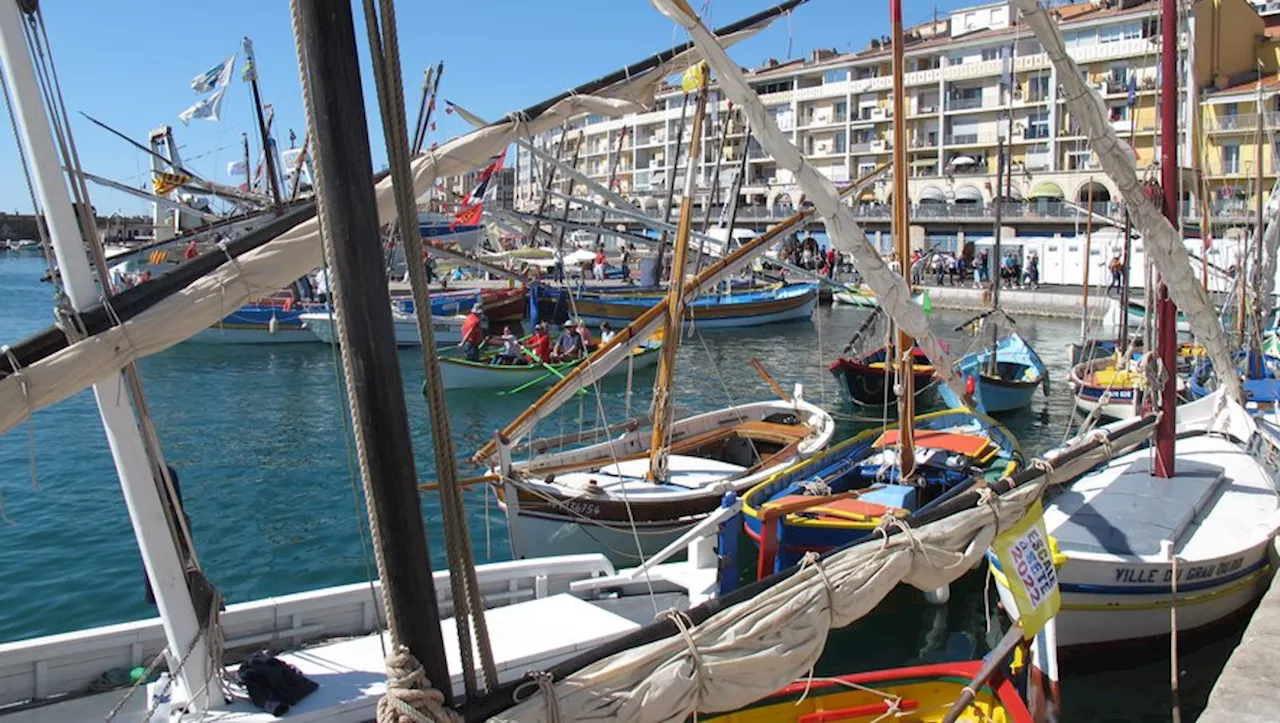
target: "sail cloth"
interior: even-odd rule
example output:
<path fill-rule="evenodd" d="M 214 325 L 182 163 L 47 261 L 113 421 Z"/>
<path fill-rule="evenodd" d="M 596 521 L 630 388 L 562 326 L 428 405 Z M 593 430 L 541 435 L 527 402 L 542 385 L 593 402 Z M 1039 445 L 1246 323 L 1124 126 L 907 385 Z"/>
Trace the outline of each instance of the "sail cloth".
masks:
<path fill-rule="evenodd" d="M 855 221 L 850 207 L 838 201 L 836 189 L 832 181 L 818 171 L 790 142 L 753 91 L 738 64 L 733 61 L 683 0 L 650 0 L 655 8 L 688 30 L 694 43 L 717 75 L 721 90 L 737 105 L 743 108 L 749 119 L 749 125 L 761 146 L 774 158 L 778 167 L 792 172 L 805 197 L 813 203 L 824 223 L 828 236 L 837 249 L 851 255 L 856 267 L 885 310 L 902 330 L 911 335 L 930 360 L 938 375 L 961 399 L 965 396 L 963 386 L 954 372 L 951 359 L 939 340 L 933 333 L 922 308 L 912 302 L 910 289 L 902 277 L 891 270 Z"/>
<path fill-rule="evenodd" d="M 275 292 L 323 264 L 318 221 L 313 218 L 258 248 L 228 262 L 186 288 L 122 324 L 73 344 L 0 381 L 0 434 L 14 428 L 34 412 L 69 397 L 139 358 L 163 351 L 209 327 L 246 302 Z M 414 159 L 412 167 L 415 196 L 434 186 L 437 178 L 459 175 L 482 167 L 518 137 L 539 134 L 587 113 L 615 117 L 642 112 L 652 105 L 654 94 L 665 77 L 685 70 L 697 60 L 697 51 L 691 48 L 591 95 L 569 93 L 531 117 L 516 115 L 449 141 Z M 394 193 L 389 177 L 375 185 L 379 223 L 388 223 L 395 219 Z M 752 26 L 719 37 L 728 46 L 754 34 L 768 25 L 771 17 Z"/>
<path fill-rule="evenodd" d="M 1263 250 L 1263 259 L 1258 286 L 1262 308 L 1261 322 L 1264 331 L 1274 311 L 1275 303 L 1273 295 L 1275 290 L 1275 278 L 1277 270 L 1277 255 L 1280 245 L 1280 179 L 1272 187 L 1265 213 L 1264 223 L 1265 231 L 1262 236 Z M 1255 230 L 1255 244 L 1256 240 L 1257 229 Z M 1207 253 L 1205 260 L 1207 264 Z"/>
<path fill-rule="evenodd" d="M 1235 369 L 1214 308 L 1193 271 L 1190 258 L 1179 233 L 1147 197 L 1137 176 L 1135 159 L 1131 148 L 1118 137 L 1105 111 L 1105 105 L 1096 91 L 1087 85 L 1079 68 L 1066 52 L 1063 38 L 1055 23 L 1037 0 L 1014 0 L 1022 15 L 1032 29 L 1054 66 L 1065 95 L 1068 109 L 1086 131 L 1090 144 L 1107 174 L 1116 184 L 1130 212 L 1133 221 L 1145 239 L 1147 252 L 1159 271 L 1173 301 L 1185 315 L 1216 369 Z M 1239 375 L 1225 374 L 1219 377 L 1229 397 L 1238 402 L 1243 398 Z"/>

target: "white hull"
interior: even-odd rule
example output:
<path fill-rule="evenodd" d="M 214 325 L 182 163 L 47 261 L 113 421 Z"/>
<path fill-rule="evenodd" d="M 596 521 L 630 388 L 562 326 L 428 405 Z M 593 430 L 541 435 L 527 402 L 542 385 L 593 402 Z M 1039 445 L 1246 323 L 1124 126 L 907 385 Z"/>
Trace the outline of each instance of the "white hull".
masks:
<path fill-rule="evenodd" d="M 673 443 L 714 432 L 739 428 L 742 423 L 765 419 L 777 414 L 793 414 L 809 426 L 810 432 L 782 459 L 769 459 L 769 463 L 748 467 L 717 460 L 674 454 L 668 456 L 669 472 L 667 484 L 656 485 L 644 479 L 652 430 L 644 427 L 620 435 L 609 441 L 557 453 L 537 454 L 532 461 L 512 466 L 522 487 L 537 500 L 562 500 L 534 510 L 506 504 L 515 494 L 515 487 L 508 482 L 502 507 L 507 514 L 514 555 L 519 559 L 561 554 L 570 550 L 600 552 L 620 564 L 635 564 L 637 541 L 646 555 L 667 545 L 706 515 L 665 513 L 710 497 L 717 504 L 726 486 L 739 494 L 785 468 L 826 448 L 834 432 L 834 420 L 823 410 L 799 398 L 792 402 L 776 401 L 751 403 L 677 420 L 670 435 Z M 632 457 L 636 459 L 556 474 L 548 484 L 547 475 L 560 466 L 576 466 L 598 460 Z M 609 516 L 622 505 L 647 522 L 636 523 L 634 533 L 627 517 Z M 646 517 L 643 510 L 662 510 Z"/>
<path fill-rule="evenodd" d="M 777 312 L 737 317 L 717 318 L 708 316 L 700 317 L 694 312 L 691 319 L 687 314 L 682 326 L 686 331 L 694 328 L 711 329 L 741 328 L 776 323 L 809 319 L 817 305 L 817 295 L 814 299 L 798 307 Z M 583 314 L 581 318 L 590 326 L 597 327 L 606 321 L 612 324 L 625 326 L 631 320 L 623 318 L 601 317 Z"/>
<path fill-rule="evenodd" d="M 1098 414 L 1102 419 L 1117 420 L 1127 420 L 1139 416 L 1138 404 L 1130 400 L 1101 402 L 1086 397 L 1076 392 L 1075 401 L 1077 409 L 1086 414 L 1091 413 L 1100 406 L 1102 407 Z"/>
<path fill-rule="evenodd" d="M 234 344 L 238 345 L 253 344 L 317 343 L 317 336 L 306 328 L 300 329 L 278 330 L 274 333 L 264 329 L 232 329 L 215 326 L 206 329 L 188 339 L 186 343 L 210 344 Z"/>
<path fill-rule="evenodd" d="M 1262 457 L 1236 440 L 1250 436 L 1253 426 L 1242 409 L 1232 404 L 1216 419 L 1211 412 L 1221 400 L 1217 395 L 1179 408 L 1179 430 L 1194 433 L 1178 440 L 1174 479 L 1161 479 L 1151 474 L 1154 452 L 1146 447 L 1117 456 L 1100 469 L 1076 479 L 1045 504 L 1046 531 L 1056 539 L 1064 560 L 1058 570 L 1062 606 L 1056 620 L 1059 647 L 1098 646 L 1164 637 L 1170 633 L 1170 610 L 1176 593 L 1179 631 L 1211 626 L 1245 607 L 1261 593 L 1269 570 L 1267 551 L 1280 520 L 1280 508 L 1273 488 L 1274 472 L 1254 457 Z M 992 564 L 997 585 L 1007 610 L 1017 612 L 1002 573 Z M 1237 439 L 1202 433 L 1211 425 Z M 1172 555 L 1178 556 L 1175 576 Z"/>
<path fill-rule="evenodd" d="M 455 345 L 461 343 L 464 316 L 446 317 L 432 316 L 432 324 L 436 346 Z M 299 316 L 307 329 L 320 341 L 330 344 L 336 344 L 336 327 L 328 313 L 310 313 Z M 420 346 L 421 342 L 416 321 L 412 316 L 392 312 L 395 336 L 397 346 Z"/>

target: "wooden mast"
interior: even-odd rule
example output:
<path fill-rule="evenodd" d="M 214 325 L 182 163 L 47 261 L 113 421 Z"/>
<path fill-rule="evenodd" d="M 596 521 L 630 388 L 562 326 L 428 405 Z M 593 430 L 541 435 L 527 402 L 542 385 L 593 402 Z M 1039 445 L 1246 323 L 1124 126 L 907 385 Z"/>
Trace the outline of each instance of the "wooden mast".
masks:
<path fill-rule="evenodd" d="M 390 313 L 390 299 L 381 248 L 369 142 L 351 4 L 303 0 L 299 4 L 302 63 L 309 81 L 309 106 L 317 110 L 313 117 L 316 165 L 320 170 L 316 192 L 321 199 L 319 219 L 328 237 L 342 350 L 351 357 L 345 380 L 361 451 L 370 511 L 392 642 L 406 646 L 421 663 L 426 676 L 450 703 L 453 698 L 417 482 L 405 399 Z"/>
<path fill-rule="evenodd" d="M 1000 263 L 1002 248 L 1002 199 L 997 198 L 995 205 L 993 222 L 994 226 L 993 255 L 997 264 Z M 989 318 L 992 328 L 991 337 L 990 356 L 988 364 L 988 373 L 993 377 L 997 376 L 998 365 L 996 357 L 999 338 L 998 322 L 994 313 Z M 999 122 L 997 128 L 997 179 L 1003 176 L 1005 164 L 1004 153 L 1004 139 L 999 133 Z M 1002 285 L 999 273 L 993 275 L 993 284 L 991 298 L 991 311 L 999 308 L 1000 291 Z"/>
<path fill-rule="evenodd" d="M 1093 224 L 1094 192 L 1093 178 L 1091 175 L 1089 179 L 1088 203 L 1089 211 L 1086 215 L 1086 236 L 1084 248 L 1084 256 L 1082 290 L 1081 332 L 1080 337 L 1082 346 L 1087 342 L 1088 330 L 1088 313 L 1092 234 Z"/>
<path fill-rule="evenodd" d="M 242 42 L 245 57 L 245 67 L 243 74 L 250 83 L 257 119 L 263 147 L 265 166 L 264 172 L 267 177 L 264 184 L 269 190 L 275 206 L 280 206 L 282 199 L 269 129 L 266 122 L 260 93 L 255 59 L 252 42 L 246 35 Z"/>
<path fill-rule="evenodd" d="M 707 82 L 709 71 L 705 66 L 697 66 L 699 75 L 697 91 L 698 95 L 690 140 L 685 183 L 675 241 L 662 348 L 654 391 L 653 412 L 653 431 L 650 447 L 650 464 L 646 479 L 653 481 L 664 480 L 667 475 L 666 443 L 674 415 L 670 392 L 684 309 L 685 267 L 688 243 L 691 227 L 697 165 L 707 100 Z"/>
<path fill-rule="evenodd" d="M 1174 0 L 1163 0 L 1161 24 L 1162 43 L 1160 59 L 1163 84 L 1160 109 L 1161 118 L 1160 163 L 1164 215 L 1176 228 L 1178 223 L 1178 161 L 1176 152 L 1178 135 L 1177 108 L 1177 61 L 1178 47 L 1177 8 Z M 1161 398 L 1164 409 L 1156 428 L 1154 475 L 1161 478 L 1171 478 L 1175 475 L 1176 398 L 1177 310 L 1162 280 L 1157 292 L 1158 322 L 1158 351 L 1164 370 L 1164 382 Z"/>
<path fill-rule="evenodd" d="M 892 27 L 893 77 L 892 91 L 893 131 L 893 160 L 894 196 L 892 226 L 892 234 L 896 241 L 899 264 L 905 275 L 909 279 L 910 255 L 909 222 L 909 201 L 907 177 L 904 84 L 904 44 L 901 0 L 890 0 L 890 18 Z M 914 341 L 910 335 L 900 330 L 897 334 L 896 352 L 899 356 L 898 365 L 898 400 L 900 452 L 900 479 L 908 479 L 914 474 L 914 380 L 913 357 Z"/>
<path fill-rule="evenodd" d="M 1261 69 L 1259 69 L 1259 76 L 1257 84 L 1255 142 L 1256 173 L 1255 194 L 1255 242 L 1253 267 L 1255 277 L 1254 282 L 1262 286 L 1263 258 L 1264 210 L 1263 196 L 1265 159 L 1264 150 L 1264 119 Z M 1253 307 L 1255 339 L 1261 332 L 1264 321 L 1261 317 L 1262 311 L 1262 293 L 1255 293 Z M 1247 349 L 1251 350 L 1255 347 L 1252 338 Z M 1249 354 L 1251 367 L 1254 354 Z"/>
<path fill-rule="evenodd" d="M 628 131 L 628 126 L 624 124 L 619 128 L 616 148 L 613 157 L 610 162 L 607 180 L 607 186 L 610 190 L 614 188 L 621 159 L 625 146 L 625 141 Z M 607 210 L 601 208 L 598 219 L 597 224 L 602 228 L 606 225 Z M 597 246 L 602 242 L 602 234 L 597 232 L 595 242 Z"/>

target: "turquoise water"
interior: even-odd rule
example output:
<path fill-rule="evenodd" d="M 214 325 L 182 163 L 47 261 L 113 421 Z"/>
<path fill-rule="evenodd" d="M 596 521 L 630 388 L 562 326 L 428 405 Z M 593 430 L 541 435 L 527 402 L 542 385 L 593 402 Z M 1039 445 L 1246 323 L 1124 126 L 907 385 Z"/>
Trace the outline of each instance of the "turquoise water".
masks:
<path fill-rule="evenodd" d="M 139 363 L 167 460 L 178 469 L 200 559 L 207 575 L 229 601 L 236 602 L 369 579 L 371 563 L 361 542 L 362 511 L 357 508 L 334 350 L 322 344 L 248 347 L 182 344 Z M 36 415 L 33 423 L 0 436 L 0 483 L 5 515 L 0 527 L 0 642 L 153 616 L 144 599 L 143 570 L 91 393 L 85 392 Z M 825 368 L 864 318 L 864 310 L 820 307 L 812 322 L 695 334 L 681 345 L 674 395 L 682 411 L 701 411 L 772 394 L 745 361 L 757 357 L 785 387 L 803 382 L 806 396 L 843 415 L 838 439 L 871 420 L 854 420 Z M 848 670 L 884 667 L 931 659 L 981 654 L 985 635 L 982 579 L 978 576 L 960 584 L 946 609 L 925 606 L 917 593 L 900 590 L 857 631 L 832 649 Z M 1052 369 L 1051 394 L 1005 420 L 1031 455 L 1060 443 L 1073 408 L 1066 384 L 1067 343 L 1078 334 L 1077 322 L 1026 318 L 1017 325 Z M 1151 687 L 1151 693 L 1106 696 L 1114 705 L 1082 691 L 1077 720 L 1167 720 L 1160 655 L 1153 661 L 1133 660 L 1135 672 L 1066 678 L 1063 690 L 1093 689 L 1104 682 L 1111 691 Z M 36 256 L 0 255 L 0 343 L 12 343 L 50 323 L 52 288 L 38 281 L 44 263 Z M 537 396 L 471 390 L 450 393 L 450 417 L 457 454 L 464 460 Z M 435 477 L 418 351 L 400 352 L 419 473 L 425 481 Z M 481 562 L 508 557 L 504 520 L 480 489 L 466 492 L 475 556 Z M 1188 707 L 1196 709 L 1240 632 L 1230 629 L 1201 651 L 1184 651 Z M 595 397 L 580 397 L 535 430 L 543 435 L 567 432 L 596 421 Z M 966 320 L 965 314 L 938 312 L 932 324 L 959 354 L 975 342 L 951 328 Z M 423 502 L 434 565 L 444 566 L 437 502 L 428 493 Z M 627 409 L 623 382 L 606 383 L 601 396 L 608 422 L 621 422 Z M 632 409 L 645 411 L 652 372 L 640 377 Z M 463 475 L 479 471 L 464 461 Z"/>

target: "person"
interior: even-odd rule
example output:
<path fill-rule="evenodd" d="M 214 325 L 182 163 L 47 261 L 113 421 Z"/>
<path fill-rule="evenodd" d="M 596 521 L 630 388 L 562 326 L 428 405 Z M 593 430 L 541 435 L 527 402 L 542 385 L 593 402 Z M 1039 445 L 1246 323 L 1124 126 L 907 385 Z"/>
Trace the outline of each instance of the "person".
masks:
<path fill-rule="evenodd" d="M 536 324 L 533 335 L 529 338 L 529 348 L 525 353 L 538 362 L 545 363 L 551 359 L 552 345 L 546 322 Z"/>
<path fill-rule="evenodd" d="M 572 325 L 566 323 L 552 351 L 552 361 L 562 361 L 575 359 L 581 355 L 581 339 Z"/>
<path fill-rule="evenodd" d="M 1004 287 L 1012 287 L 1015 275 L 1015 262 L 1012 253 L 1006 253 L 1002 260 L 1000 284 Z"/>
<path fill-rule="evenodd" d="M 811 270 L 814 263 L 814 257 L 809 247 L 806 244 L 803 248 L 801 255 L 801 261 L 800 266 L 807 270 Z"/>
<path fill-rule="evenodd" d="M 1034 290 L 1038 288 L 1039 274 L 1039 266 L 1038 255 L 1036 251 L 1032 251 L 1029 256 L 1026 269 L 1026 276 L 1027 286 Z"/>
<path fill-rule="evenodd" d="M 932 263 L 935 277 L 935 285 L 940 286 L 944 284 L 945 273 L 947 265 L 946 261 L 940 252 L 934 256 Z"/>
<path fill-rule="evenodd" d="M 189 242 L 184 253 L 184 259 L 187 260 L 193 259 L 199 256 L 199 252 L 195 238 L 192 238 Z"/>
<path fill-rule="evenodd" d="M 1113 288 L 1118 296 L 1122 292 L 1123 272 L 1123 265 L 1120 256 L 1115 254 L 1108 265 L 1111 273 L 1111 282 L 1107 290 L 1109 296 Z"/>
<path fill-rule="evenodd" d="M 494 364 L 505 365 L 512 365 L 521 363 L 522 359 L 522 351 L 519 341 L 510 326 L 506 326 L 501 337 L 503 345 L 501 352 L 494 359 Z"/>
<path fill-rule="evenodd" d="M 600 342 L 602 345 L 610 342 L 615 337 L 616 333 L 612 328 L 608 320 L 601 323 L 600 332 Z"/>
<path fill-rule="evenodd" d="M 425 256 L 425 267 L 428 285 L 437 279 L 436 268 L 436 259 L 432 254 L 428 253 Z"/>
<path fill-rule="evenodd" d="M 574 328 L 579 337 L 584 351 L 589 349 L 592 345 L 592 337 L 588 327 L 582 319 L 579 318 L 575 321 Z"/>
<path fill-rule="evenodd" d="M 593 278 L 597 281 L 605 281 L 605 276 L 606 256 L 602 246 L 597 248 L 592 269 L 593 273 Z"/>
<path fill-rule="evenodd" d="M 989 257 L 987 251 L 983 250 L 977 256 L 974 271 L 974 284 L 975 288 L 979 288 L 987 281 L 988 267 L 988 261 Z"/>
<path fill-rule="evenodd" d="M 921 253 L 920 249 L 914 249 L 911 255 L 911 276 L 913 285 L 921 285 L 923 282 L 923 276 L 924 270 L 923 265 L 919 263 L 921 260 Z"/>
<path fill-rule="evenodd" d="M 553 278 L 555 282 L 563 284 L 565 277 L 564 255 L 561 248 L 558 245 L 553 251 L 553 261 L 554 265 Z"/>
<path fill-rule="evenodd" d="M 830 279 L 835 279 L 836 261 L 836 252 L 833 245 L 827 248 L 826 255 L 826 264 L 828 271 L 827 277 Z"/>
<path fill-rule="evenodd" d="M 458 345 L 464 350 L 465 358 L 469 361 L 479 361 L 480 348 L 484 338 L 481 316 L 482 309 L 479 304 L 475 304 L 465 318 L 462 328 L 462 340 Z"/>
<path fill-rule="evenodd" d="M 630 275 L 630 265 L 634 251 L 634 245 L 628 243 L 622 250 L 620 262 L 621 274 L 624 283 L 628 284 L 632 283 Z"/>

